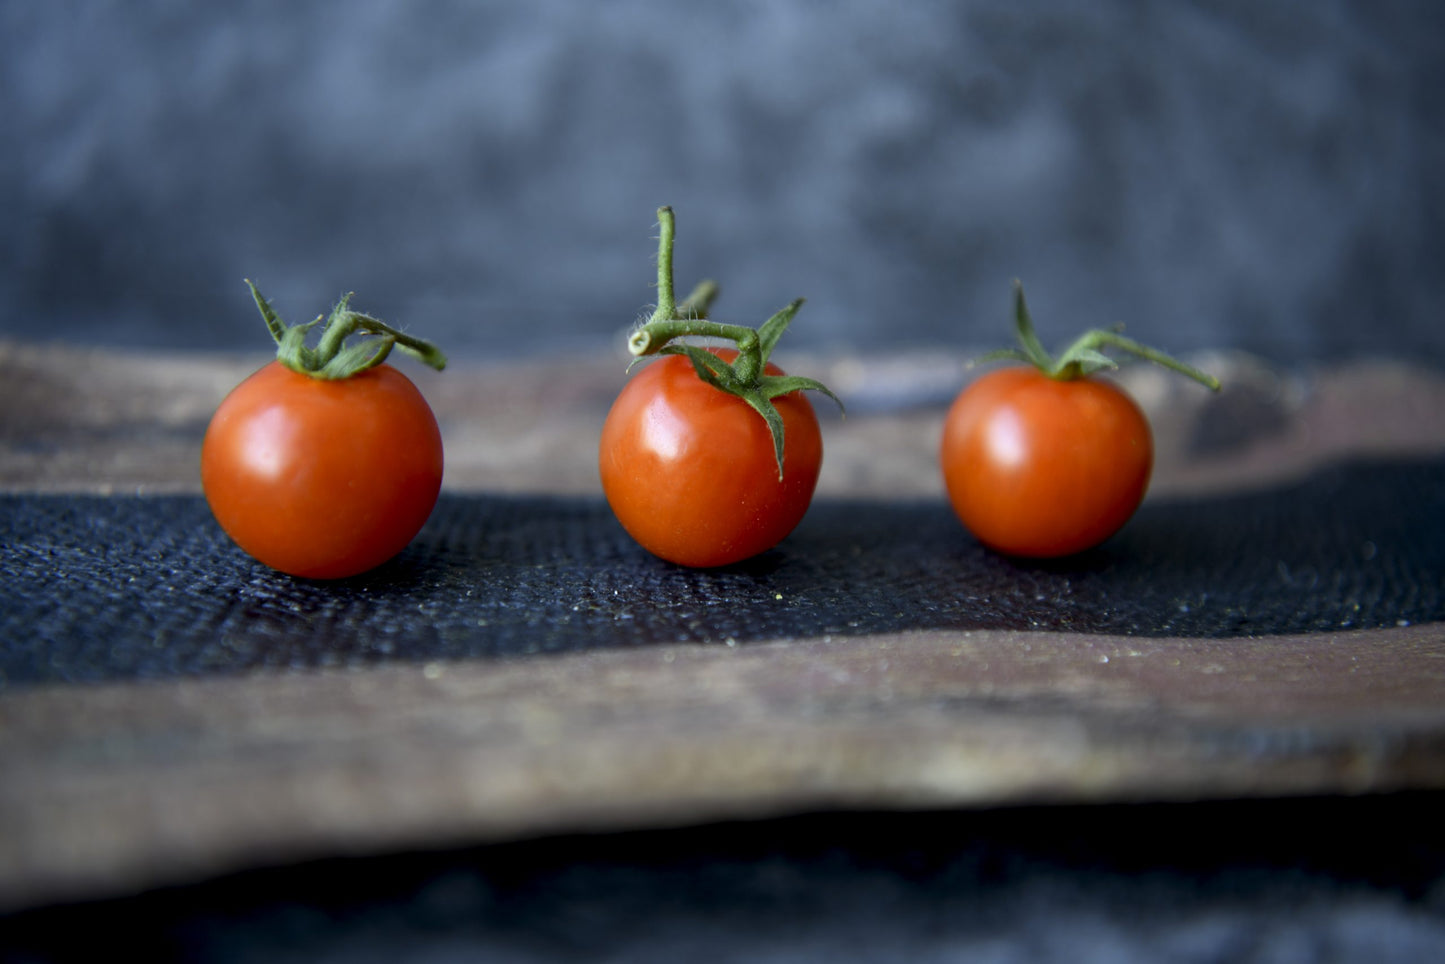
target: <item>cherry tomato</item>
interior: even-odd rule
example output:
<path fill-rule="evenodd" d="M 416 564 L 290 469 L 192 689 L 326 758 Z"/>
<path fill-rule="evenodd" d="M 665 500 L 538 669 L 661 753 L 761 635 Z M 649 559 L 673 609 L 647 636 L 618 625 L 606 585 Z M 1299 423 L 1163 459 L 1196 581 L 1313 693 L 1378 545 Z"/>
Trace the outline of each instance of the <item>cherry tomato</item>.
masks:
<path fill-rule="evenodd" d="M 319 579 L 341 578 L 370 570 L 398 554 L 422 528 L 437 500 L 443 472 L 442 438 L 432 411 L 415 385 L 398 370 L 384 363 L 345 378 L 326 380 L 299 373 L 278 362 L 269 363 L 234 389 L 215 413 L 202 444 L 201 473 L 205 495 L 219 524 L 240 547 L 262 563 L 291 575 Z"/>
<path fill-rule="evenodd" d="M 798 390 L 772 399 L 784 422 L 784 458 L 781 479 L 772 438 L 765 420 L 746 401 L 701 381 L 688 357 L 668 354 L 650 363 L 629 380 L 607 415 L 600 440 L 599 467 L 604 494 L 621 524 L 640 545 L 665 560 L 691 567 L 717 567 L 741 561 L 774 547 L 795 528 L 809 506 L 821 467 L 822 443 L 818 420 L 808 399 Z M 730 349 L 712 350 L 729 361 L 738 353 Z M 769 362 L 767 375 L 784 374 Z"/>
<path fill-rule="evenodd" d="M 941 463 L 948 496 L 958 517 L 981 542 L 1006 554 L 1030 557 L 1056 557 L 1078 553 L 1109 538 L 1132 516 L 1145 494 L 1153 462 L 1153 444 L 1148 422 L 1136 403 L 1116 385 L 1093 376 L 1060 381 L 1032 367 L 1011 367 L 985 374 L 961 392 L 946 415 L 941 447 Z"/>

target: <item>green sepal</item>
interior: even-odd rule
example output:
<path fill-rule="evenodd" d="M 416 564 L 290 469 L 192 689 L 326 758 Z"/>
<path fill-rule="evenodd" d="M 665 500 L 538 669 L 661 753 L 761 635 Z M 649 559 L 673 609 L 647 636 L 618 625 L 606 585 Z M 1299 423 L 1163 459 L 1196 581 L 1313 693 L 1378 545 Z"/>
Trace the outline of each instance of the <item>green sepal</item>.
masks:
<path fill-rule="evenodd" d="M 343 296 L 324 319 L 320 317 L 301 325 L 288 326 L 282 321 L 254 283 L 246 279 L 254 300 L 277 346 L 277 359 L 285 366 L 301 374 L 324 380 L 338 380 L 353 376 L 380 365 L 396 347 L 434 369 L 441 370 L 446 366 L 446 356 L 431 343 L 407 334 L 375 318 L 349 310 L 350 293 Z M 324 324 L 319 344 L 314 348 L 307 346 L 306 340 L 312 328 Z M 371 339 L 347 345 L 347 339 L 354 335 Z"/>
<path fill-rule="evenodd" d="M 1055 369 L 1052 360 L 1036 334 L 1027 305 L 1021 282 L 1014 280 L 1015 322 L 1017 336 L 1022 346 L 1025 358 L 1043 370 L 1048 371 Z"/>
<path fill-rule="evenodd" d="M 1118 362 L 1100 350 L 1107 347 L 1121 350 L 1185 375 L 1216 391 L 1220 389 L 1220 382 L 1213 376 L 1120 334 L 1121 325 L 1112 330 L 1095 329 L 1084 332 L 1056 361 L 1046 350 L 1036 335 L 1020 281 L 1015 280 L 1013 286 L 1016 335 L 1022 348 L 1008 348 L 988 353 L 974 360 L 973 364 L 1004 359 L 1020 361 L 1031 364 L 1048 377 L 1063 381 L 1083 378 L 1102 370 L 1119 368 Z"/>
<path fill-rule="evenodd" d="M 1102 370 L 1117 369 L 1119 366 L 1117 361 L 1097 350 L 1086 347 L 1078 347 L 1060 357 L 1057 367 L 1061 372 L 1077 373 L 1073 377 L 1083 377 Z"/>
<path fill-rule="evenodd" d="M 820 381 L 805 376 L 787 375 L 776 376 L 764 375 L 759 381 L 759 385 L 764 395 L 770 399 L 798 391 L 816 391 L 826 396 L 836 403 L 846 417 L 846 410 L 842 401 L 835 393 Z"/>
<path fill-rule="evenodd" d="M 804 298 L 798 298 L 769 318 L 758 330 L 760 361 L 765 365 L 781 335 L 786 331 L 804 302 Z"/>
<path fill-rule="evenodd" d="M 249 287 L 254 300 L 274 340 L 280 345 L 289 329 L 280 319 L 270 305 L 250 279 L 246 279 L 246 283 Z M 320 321 L 319 317 L 316 321 L 302 327 L 306 329 Z"/>
<path fill-rule="evenodd" d="M 348 292 L 339 299 L 337 303 L 332 309 L 326 320 L 328 329 L 338 325 L 343 316 L 348 312 L 350 300 L 354 296 L 354 292 Z"/>
<path fill-rule="evenodd" d="M 346 345 L 327 362 L 311 373 L 315 377 L 326 380 L 338 380 L 353 376 L 381 364 L 389 355 L 395 343 L 393 339 L 386 337 Z"/>
<path fill-rule="evenodd" d="M 736 394 L 762 416 L 767 425 L 773 442 L 776 462 L 778 467 L 778 477 L 780 481 L 784 478 L 785 426 L 781 415 L 769 397 L 759 388 L 753 388 Z"/>
<path fill-rule="evenodd" d="M 683 355 L 690 360 L 699 378 L 710 385 L 731 394 L 740 395 L 747 390 L 747 386 L 739 379 L 729 363 L 705 348 L 689 344 L 671 344 L 658 351 L 662 355 Z"/>
<path fill-rule="evenodd" d="M 277 340 L 278 344 L 277 358 L 288 367 L 300 371 L 315 367 L 315 352 L 304 343 L 311 329 L 322 322 L 320 318 L 310 322 L 295 326 L 283 327 Z"/>

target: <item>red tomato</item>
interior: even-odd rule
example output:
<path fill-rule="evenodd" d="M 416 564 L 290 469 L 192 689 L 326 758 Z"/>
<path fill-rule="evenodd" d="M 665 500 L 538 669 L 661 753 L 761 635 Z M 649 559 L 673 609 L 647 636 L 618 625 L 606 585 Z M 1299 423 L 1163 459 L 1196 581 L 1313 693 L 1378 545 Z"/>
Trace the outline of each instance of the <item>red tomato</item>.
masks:
<path fill-rule="evenodd" d="M 1055 557 L 1073 554 L 1097 545 L 1116 532 L 1137 509 L 1146 491 L 1153 462 L 1153 440 L 1145 417 L 1133 400 L 1113 383 L 1090 377 L 1059 381 L 1029 366 L 997 370 L 978 379 L 957 397 L 946 417 L 941 448 L 941 461 L 947 493 L 960 520 L 982 543 L 1007 554 L 1031 557 Z"/>
<path fill-rule="evenodd" d="M 320 579 L 342 578 L 372 569 L 396 555 L 411 541 L 430 515 L 439 494 L 443 468 L 442 441 L 435 417 L 418 389 L 404 374 L 385 364 L 339 380 L 323 380 L 298 373 L 273 361 L 241 383 L 222 403 L 209 425 L 202 448 L 201 473 L 205 495 L 219 524 L 240 547 L 262 563 L 292 575 Z"/>
<path fill-rule="evenodd" d="M 687 357 L 669 354 L 651 362 L 629 380 L 609 412 L 601 434 L 599 467 L 604 494 L 621 524 L 639 544 L 664 560 L 691 567 L 716 567 L 744 560 L 772 548 L 793 530 L 809 506 L 822 463 L 821 431 L 811 403 L 801 392 L 792 392 L 773 399 L 784 423 L 784 465 L 780 480 L 772 439 L 765 420 L 743 400 L 701 381 Z M 737 352 L 719 348 L 716 353 L 728 360 Z M 782 375 L 781 370 L 768 363 L 767 374 Z"/>

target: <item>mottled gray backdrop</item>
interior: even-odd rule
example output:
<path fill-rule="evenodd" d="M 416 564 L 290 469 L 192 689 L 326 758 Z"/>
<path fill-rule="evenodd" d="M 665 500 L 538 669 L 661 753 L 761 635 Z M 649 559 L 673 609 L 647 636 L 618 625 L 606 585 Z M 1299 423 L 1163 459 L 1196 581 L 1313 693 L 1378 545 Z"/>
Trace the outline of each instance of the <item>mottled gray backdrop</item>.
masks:
<path fill-rule="evenodd" d="M 350 288 L 358 306 L 438 340 L 456 356 L 607 346 L 650 302 L 656 206 L 678 210 L 680 287 L 709 272 L 724 283 L 719 318 L 756 323 L 796 295 L 810 299 L 788 341 L 807 349 L 989 345 L 1008 338 L 1008 282 L 1024 279 L 1046 340 L 1059 341 L 1081 326 L 1125 322 L 1133 335 L 1175 350 L 1231 345 L 1281 359 L 1367 352 L 1445 360 L 1445 187 L 1445 5 L 1431 0 L 916 2 L 897 0 L 411 2 L 407 0 L 257 0 L 227 4 L 0 0 L 0 335 L 188 348 L 259 347 L 266 339 L 241 280 L 253 276 L 290 321 L 312 316 Z"/>

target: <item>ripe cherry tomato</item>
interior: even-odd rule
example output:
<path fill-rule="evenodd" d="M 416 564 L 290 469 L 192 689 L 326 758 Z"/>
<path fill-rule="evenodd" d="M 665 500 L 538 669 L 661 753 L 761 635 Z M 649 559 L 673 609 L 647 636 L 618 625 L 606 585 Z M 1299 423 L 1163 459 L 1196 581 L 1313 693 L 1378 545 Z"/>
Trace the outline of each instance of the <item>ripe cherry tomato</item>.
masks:
<path fill-rule="evenodd" d="M 960 520 L 982 543 L 1007 554 L 1031 557 L 1055 557 L 1073 554 L 1101 543 L 1123 526 L 1143 500 L 1153 463 L 1153 442 L 1147 420 L 1133 400 L 1114 384 L 1092 376 L 1061 380 L 1029 367 L 1011 367 L 986 374 L 961 392 L 947 413 L 941 447 L 941 462 L 947 493 Z"/>
<path fill-rule="evenodd" d="M 1219 380 L 1157 350 L 1125 337 L 1117 330 L 1088 330 L 1054 359 L 1036 336 L 1020 282 L 1014 282 L 1015 325 L 1020 348 L 991 353 L 990 358 L 1010 357 L 1033 366 L 1006 369 L 987 374 L 962 391 L 946 415 L 940 455 L 945 486 L 957 515 L 980 541 L 1004 553 L 1033 557 L 1056 557 L 1078 553 L 1107 539 L 1129 519 L 1142 501 L 1153 465 L 1153 440 L 1145 415 L 1125 392 L 1094 374 L 1118 364 L 1102 350 L 1118 349 L 1178 372 L 1218 392 Z"/>
<path fill-rule="evenodd" d="M 443 470 L 442 439 L 432 410 L 410 380 L 383 362 L 395 347 L 440 371 L 447 359 L 434 345 L 349 308 L 349 293 L 331 310 L 316 348 L 306 346 L 307 333 L 323 319 L 292 327 L 283 323 L 250 280 L 246 282 L 277 346 L 277 358 L 237 386 L 222 402 L 209 425 L 202 447 L 201 474 L 204 492 L 217 521 L 239 546 L 262 563 L 297 576 L 320 579 L 341 578 L 374 568 L 400 552 L 419 531 L 437 502 Z"/>
<path fill-rule="evenodd" d="M 807 510 L 819 475 L 822 456 L 821 432 L 812 405 L 799 390 L 772 399 L 784 423 L 784 454 L 781 477 L 768 424 L 745 400 L 701 381 L 687 356 L 665 355 L 647 365 L 628 381 L 606 417 L 600 441 L 599 467 L 604 494 L 622 525 L 645 549 L 666 560 L 691 567 L 715 567 L 738 562 L 772 548 L 793 530 Z M 713 353 L 731 361 L 738 352 L 716 348 Z M 769 362 L 765 373 L 780 377 L 783 372 Z"/>
<path fill-rule="evenodd" d="M 202 445 L 201 472 L 205 496 L 219 524 L 242 549 L 264 564 L 296 576 L 320 579 L 342 578 L 372 569 L 399 553 L 422 528 L 438 498 L 443 469 L 443 444 L 435 417 L 421 393 L 405 375 L 385 363 L 342 379 L 324 380 L 294 371 L 277 361 L 269 363 L 230 392 L 213 417 Z"/>
<path fill-rule="evenodd" d="M 808 509 L 821 467 L 822 443 L 816 415 L 802 391 L 819 391 L 838 401 L 832 391 L 815 379 L 787 375 L 767 359 L 803 303 L 798 298 L 755 329 L 712 321 L 707 316 L 719 286 L 705 280 L 680 304 L 674 298 L 672 262 L 675 221 L 671 207 L 658 208 L 658 301 L 651 318 L 628 337 L 628 351 L 636 358 L 659 355 L 624 387 L 605 420 L 599 448 L 599 469 L 605 495 L 623 527 L 645 548 L 667 561 L 694 567 L 717 567 L 737 562 L 772 548 L 792 531 Z M 677 341 L 691 336 L 730 339 L 737 348 L 709 348 Z"/>

